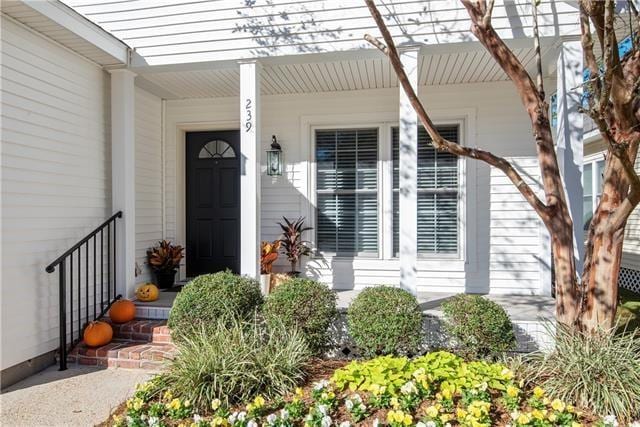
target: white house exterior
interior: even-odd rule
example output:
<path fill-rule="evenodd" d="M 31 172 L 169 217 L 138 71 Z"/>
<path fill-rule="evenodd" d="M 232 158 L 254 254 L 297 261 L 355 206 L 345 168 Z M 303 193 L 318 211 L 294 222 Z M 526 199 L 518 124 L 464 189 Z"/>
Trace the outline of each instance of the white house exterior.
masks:
<path fill-rule="evenodd" d="M 281 217 L 303 217 L 314 230 L 306 234 L 316 251 L 304 261 L 303 272 L 337 289 L 357 289 L 378 284 L 398 284 L 414 292 L 458 292 L 543 295 L 552 293 L 548 234 L 516 189 L 501 173 L 473 160 L 452 158 L 429 149 L 386 58 L 363 40 L 364 33 L 379 34 L 366 8 L 359 0 L 185 1 L 136 0 L 117 2 L 2 1 L 2 369 L 5 373 L 31 359 L 34 366 L 49 359 L 58 344 L 59 309 L 57 275 L 45 273 L 45 266 L 116 211 L 124 212 L 118 223 L 118 266 L 114 283 L 121 294 L 131 297 L 137 284 L 151 279 L 145 260 L 147 248 L 163 238 L 186 246 L 186 260 L 180 271 L 181 279 L 202 272 L 194 254 L 210 251 L 220 259 L 229 258 L 239 273 L 258 276 L 259 241 L 277 239 Z M 387 0 L 379 4 L 400 47 L 407 71 L 426 106 L 443 131 L 462 144 L 481 147 L 513 160 L 527 181 L 537 188 L 539 174 L 529 120 L 511 83 L 470 33 L 468 15 L 459 2 Z M 539 12 L 545 85 L 559 94 L 558 146 L 573 214 L 582 217 L 582 118 L 577 110 L 582 73 L 577 4 L 569 1 L 542 1 Z M 530 0 L 496 1 L 493 24 L 531 72 L 535 68 Z M 266 154 L 274 134 L 283 149 L 283 176 L 266 175 Z"/>

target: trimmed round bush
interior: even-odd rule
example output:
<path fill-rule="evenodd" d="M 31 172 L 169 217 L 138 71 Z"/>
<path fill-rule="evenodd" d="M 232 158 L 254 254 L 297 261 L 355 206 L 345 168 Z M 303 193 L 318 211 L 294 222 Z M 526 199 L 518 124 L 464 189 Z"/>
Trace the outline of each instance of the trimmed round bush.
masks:
<path fill-rule="evenodd" d="M 371 356 L 393 354 L 413 354 L 419 350 L 422 338 L 422 315 L 415 297 L 410 293 L 400 288 L 387 286 L 378 286 L 364 289 L 354 300 L 348 309 L 348 332 L 355 343 L 365 356 Z"/>
<path fill-rule="evenodd" d="M 273 293 L 268 296 L 264 308 L 264 315 L 269 326 L 276 326 L 280 324 L 287 328 L 296 328 L 302 333 L 312 351 L 316 354 L 320 354 L 327 349 L 330 339 L 330 326 L 337 316 L 336 299 L 336 294 L 325 285 L 312 280 L 299 278 L 293 278 L 286 281 L 275 289 Z"/>
<path fill-rule="evenodd" d="M 228 271 L 211 274 L 201 275 L 187 284 L 176 297 L 168 319 L 168 325 L 171 329 L 173 339 L 181 340 L 195 329 L 207 328 L 217 323 L 219 319 L 240 320 L 250 319 L 260 307 L 263 301 L 258 281 L 250 278 L 234 274 Z"/>
<path fill-rule="evenodd" d="M 494 358 L 515 347 L 516 342 L 512 324 L 505 310 L 498 304 L 479 295 L 459 294 L 446 301 L 442 304 L 445 320 L 445 329 L 457 342 L 457 351 L 464 357 L 469 359 L 476 358 Z"/>

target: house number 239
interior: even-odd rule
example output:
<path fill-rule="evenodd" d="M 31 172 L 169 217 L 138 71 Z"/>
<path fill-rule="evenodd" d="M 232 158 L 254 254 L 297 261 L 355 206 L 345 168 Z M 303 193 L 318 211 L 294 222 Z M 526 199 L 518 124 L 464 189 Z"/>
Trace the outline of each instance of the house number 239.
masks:
<path fill-rule="evenodd" d="M 245 108 L 245 132 L 250 132 L 253 126 L 252 103 L 252 99 L 246 99 Z"/>

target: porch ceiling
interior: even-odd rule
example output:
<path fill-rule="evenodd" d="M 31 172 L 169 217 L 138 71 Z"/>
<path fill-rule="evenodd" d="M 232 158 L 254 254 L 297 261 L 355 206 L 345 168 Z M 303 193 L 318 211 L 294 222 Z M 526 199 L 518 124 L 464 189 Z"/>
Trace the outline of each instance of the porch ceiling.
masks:
<path fill-rule="evenodd" d="M 398 82 L 388 61 L 382 54 L 363 58 L 300 63 L 270 64 L 264 66 L 262 73 L 262 95 L 323 92 L 398 87 Z M 231 68 L 171 71 L 142 74 L 138 76 L 138 83 L 148 89 L 167 99 L 222 97 L 238 96 L 239 90 L 239 69 Z M 505 74 L 486 51 L 481 48 L 470 51 L 452 51 L 422 55 L 419 71 L 419 85 L 439 85 L 499 81 L 508 79 Z M 534 50 L 528 47 L 513 48 L 515 53 L 530 72 L 534 72 L 535 62 Z M 549 66 L 555 67 L 554 45 L 542 45 L 543 60 L 548 58 Z"/>

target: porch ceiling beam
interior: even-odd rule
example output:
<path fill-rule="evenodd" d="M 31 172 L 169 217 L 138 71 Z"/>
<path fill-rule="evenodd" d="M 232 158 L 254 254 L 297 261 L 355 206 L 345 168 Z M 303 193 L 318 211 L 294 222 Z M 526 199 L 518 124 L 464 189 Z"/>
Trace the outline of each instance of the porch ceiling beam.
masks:
<path fill-rule="evenodd" d="M 355 60 L 378 59 L 384 55 L 378 50 L 371 48 L 334 52 L 328 52 L 268 57 L 259 59 L 262 66 L 270 66 L 332 62 Z M 133 54 L 131 69 L 140 75 L 167 72 L 232 69 L 236 69 L 238 65 L 238 60 L 210 61 L 152 66 L 145 63 L 144 58 Z M 454 52 L 459 53 L 486 52 L 484 48 L 479 42 L 466 42 L 435 45 L 418 45 L 421 55 L 434 55 Z M 512 49 L 533 49 L 532 39 L 512 39 L 504 41 Z M 541 40 L 541 47 L 544 51 L 547 47 L 557 46 L 558 38 L 544 37 Z"/>
<path fill-rule="evenodd" d="M 124 43 L 99 27 L 59 1 L 23 1 L 24 4 L 44 16 L 55 22 L 67 30 L 97 47 L 114 58 L 122 64 L 128 64 L 129 52 L 129 47 Z"/>

